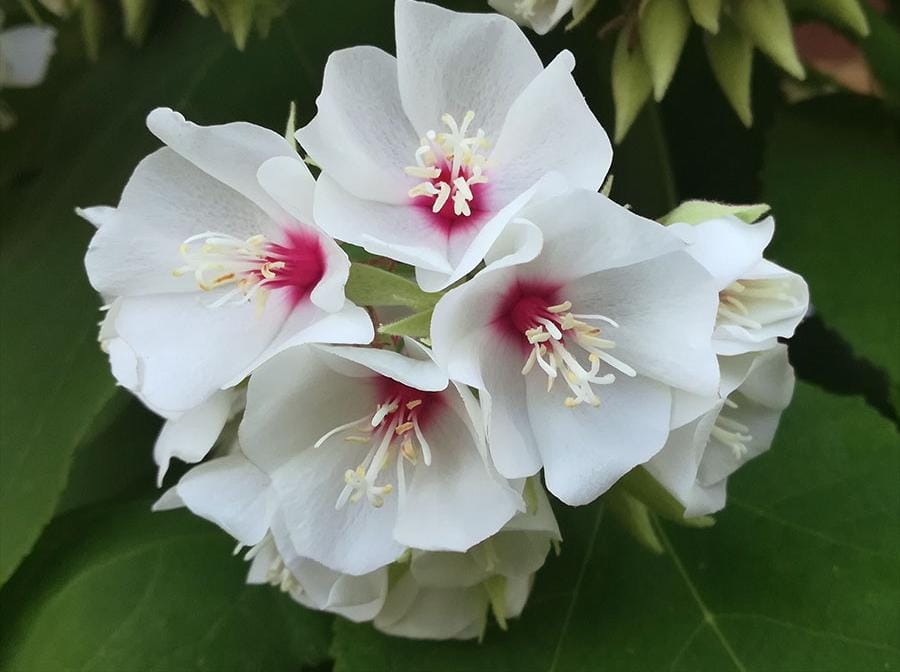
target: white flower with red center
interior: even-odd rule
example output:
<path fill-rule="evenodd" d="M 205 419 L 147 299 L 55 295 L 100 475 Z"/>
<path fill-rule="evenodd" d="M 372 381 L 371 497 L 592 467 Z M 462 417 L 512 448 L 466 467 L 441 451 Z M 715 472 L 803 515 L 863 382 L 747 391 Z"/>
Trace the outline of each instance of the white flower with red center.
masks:
<path fill-rule="evenodd" d="M 794 372 L 788 361 L 787 346 L 780 344 L 766 351 L 720 358 L 722 382 L 719 396 L 708 401 L 703 412 L 696 418 L 673 429 L 663 449 L 644 466 L 685 508 L 685 517 L 693 517 L 713 513 L 725 507 L 727 478 L 745 463 L 769 449 L 783 411 L 789 404 L 794 389 Z M 693 408 L 703 408 L 699 400 L 688 400 Z"/>
<path fill-rule="evenodd" d="M 307 342 L 366 343 L 374 337 L 367 312 L 346 301 L 343 288 L 349 273 L 349 259 L 334 241 L 314 227 L 312 215 L 313 178 L 285 140 L 271 131 L 245 123 L 198 127 L 171 110 L 157 109 L 148 116 L 148 127 L 168 145 L 145 158 L 134 171 L 116 208 L 96 207 L 79 212 L 99 227 L 88 249 L 85 262 L 92 285 L 106 297 L 115 299 L 116 308 L 106 328 L 116 336 L 109 344 L 114 374 L 152 408 L 170 418 L 201 405 L 218 391 L 239 384 L 254 368 L 284 348 Z M 278 180 L 270 180 L 269 192 L 261 187 L 257 177 L 273 170 L 266 162 L 274 156 L 295 166 L 290 206 L 280 207 L 272 196 L 281 197 Z"/>
<path fill-rule="evenodd" d="M 548 489 L 568 504 L 584 504 L 600 495 L 628 470 L 652 457 L 663 445 L 669 432 L 672 387 L 712 397 L 719 387 L 718 365 L 710 341 L 718 298 L 710 275 L 684 251 L 684 243 L 660 225 L 631 213 L 600 194 L 579 190 L 528 208 L 515 229 L 509 229 L 488 256 L 489 266 L 475 278 L 444 295 L 434 311 L 431 334 L 436 360 L 447 368 L 451 378 L 482 390 L 491 455 L 500 473 L 510 479 L 534 474 L 543 466 Z"/>
<path fill-rule="evenodd" d="M 713 341 L 717 354 L 732 355 L 768 349 L 774 346 L 779 338 L 790 338 L 809 308 L 808 286 L 801 276 L 763 258 L 763 252 L 773 237 L 775 224 L 771 216 L 756 224 L 747 224 L 733 215 L 696 224 L 674 223 L 669 228 L 689 245 L 688 250 L 716 279 L 720 300 Z"/>
<path fill-rule="evenodd" d="M 542 190 L 549 174 L 561 175 L 570 185 L 596 190 L 602 185 L 613 154 L 606 134 L 589 109 L 571 75 L 575 63 L 570 52 L 562 52 L 546 69 L 520 29 L 511 20 L 495 15 L 458 13 L 410 0 L 396 0 L 397 58 L 372 47 L 357 47 L 332 53 L 327 63 L 316 117 L 296 134 L 299 141 L 323 171 L 317 183 L 315 213 L 320 226 L 338 239 L 360 245 L 373 253 L 415 265 L 418 283 L 427 291 L 437 291 L 462 278 L 483 260 L 485 253 L 520 208 Z"/>
<path fill-rule="evenodd" d="M 568 12 L 572 11 L 576 0 L 488 0 L 491 7 L 502 14 L 511 18 L 521 25 L 530 26 L 538 35 L 543 35 L 553 29 Z"/>
<path fill-rule="evenodd" d="M 179 497 L 195 512 L 217 522 L 247 546 L 260 542 L 275 511 L 282 517 L 295 552 L 339 572 L 361 576 L 395 560 L 407 546 L 424 549 L 464 551 L 499 530 L 523 505 L 520 495 L 495 472 L 488 459 L 478 405 L 469 391 L 451 384 L 422 347 L 408 341 L 406 355 L 374 348 L 311 346 L 289 349 L 259 368 L 250 378 L 246 410 L 238 433 L 242 452 L 193 468 L 175 487 Z"/>

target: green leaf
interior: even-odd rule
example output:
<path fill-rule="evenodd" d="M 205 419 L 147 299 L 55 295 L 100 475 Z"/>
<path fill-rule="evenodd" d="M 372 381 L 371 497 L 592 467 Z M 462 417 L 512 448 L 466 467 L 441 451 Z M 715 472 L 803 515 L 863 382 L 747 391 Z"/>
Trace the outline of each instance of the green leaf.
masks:
<path fill-rule="evenodd" d="M 805 71 L 797 55 L 794 43 L 790 18 L 783 0 L 753 0 L 731 3 L 732 16 L 736 24 L 749 38 L 757 48 L 771 58 L 778 66 L 797 79 L 804 79 Z"/>
<path fill-rule="evenodd" d="M 74 214 L 75 206 L 115 204 L 135 164 L 160 144 L 143 126 L 147 112 L 159 105 L 172 105 L 197 123 L 218 123 L 242 119 L 280 130 L 290 101 L 297 100 L 301 124 L 312 116 L 325 60 L 336 44 L 374 44 L 389 49 L 394 36 L 380 3 L 364 3 L 350 14 L 336 4 L 295 3 L 265 42 L 251 44 L 244 54 L 237 53 L 215 25 L 195 15 L 186 3 L 169 14 L 164 28 L 137 51 L 119 42 L 106 47 L 99 63 L 90 68 L 75 68 L 59 62 L 46 88 L 2 92 L 14 110 L 35 110 L 34 117 L 23 117 L 14 134 L 0 134 L 3 215 L 0 274 L 3 309 L 15 326 L 0 330 L 0 544 L 0 584 L 9 577 L 52 516 L 65 485 L 74 449 L 84 438 L 115 390 L 107 361 L 96 344 L 99 299 L 84 278 L 83 256 L 93 228 Z M 77 44 L 78 22 L 63 25 L 61 45 Z"/>
<path fill-rule="evenodd" d="M 730 19 L 723 17 L 718 34 L 705 34 L 704 42 L 710 65 L 717 82 L 734 110 L 744 125 L 748 127 L 752 125 L 753 120 L 751 98 L 751 81 L 753 58 L 753 46 L 749 39 L 735 27 Z"/>
<path fill-rule="evenodd" d="M 384 334 L 396 336 L 407 336 L 417 338 L 427 338 L 430 334 L 430 328 L 433 309 L 424 311 L 388 324 L 379 326 L 378 332 Z"/>
<path fill-rule="evenodd" d="M 415 282 L 383 269 L 368 264 L 352 263 L 350 276 L 345 289 L 348 299 L 359 305 L 368 306 L 402 306 L 421 311 L 433 308 L 441 294 L 428 294 L 422 291 Z"/>
<path fill-rule="evenodd" d="M 624 138 L 653 89 L 652 79 L 638 40 L 633 37 L 633 28 L 626 26 L 618 35 L 612 60 L 612 89 L 615 106 L 615 142 L 619 143 Z"/>
<path fill-rule="evenodd" d="M 398 672 L 417 669 L 522 671 L 603 670 L 891 670 L 900 664 L 900 541 L 900 493 L 895 484 L 900 464 L 900 442 L 893 426 L 858 399 L 835 397 L 801 382 L 772 450 L 743 468 L 730 482 L 730 502 L 714 528 L 696 531 L 666 524 L 655 527 L 667 554 L 658 557 L 637 545 L 616 526 L 603 522 L 600 507 L 558 508 L 564 540 L 559 558 L 549 557 L 521 619 L 510 621 L 508 634 L 490 627 L 483 644 L 414 642 L 381 636 L 369 626 L 338 621 L 333 646 L 337 672 L 389 669 Z"/>
<path fill-rule="evenodd" d="M 687 0 L 688 6 L 695 22 L 707 31 L 714 34 L 718 32 L 719 28 L 719 19 L 721 12 L 721 0 Z"/>
<path fill-rule="evenodd" d="M 770 207 L 765 204 L 742 205 L 721 203 L 713 201 L 691 200 L 684 202 L 670 212 L 659 219 L 661 223 L 667 225 L 677 222 L 696 224 L 707 220 L 729 215 L 735 216 L 748 223 L 754 223 L 769 211 Z"/>
<path fill-rule="evenodd" d="M 17 577 L 4 590 L 4 636 L 0 651 L 0 669 L 19 671 L 70 670 L 88 671 L 199 670 L 294 670 L 326 659 L 332 619 L 325 615 L 305 609 L 271 586 L 245 586 L 247 563 L 232 554 L 233 542 L 216 528 L 184 511 L 152 514 L 146 500 L 109 513 L 62 517 L 56 521 Z"/>
<path fill-rule="evenodd" d="M 781 263 L 806 276 L 817 313 L 846 339 L 860 355 L 886 370 L 895 385 L 900 381 L 900 285 L 897 281 L 897 263 L 900 238 L 897 216 L 900 211 L 900 144 L 893 121 L 878 103 L 849 97 L 832 96 L 784 110 L 768 137 L 762 177 L 765 200 L 771 204 L 778 223 L 772 252 Z"/>
<path fill-rule="evenodd" d="M 652 80 L 654 97 L 658 101 L 662 100 L 677 67 L 691 24 L 691 16 L 684 0 L 646 0 L 641 7 L 639 19 L 639 31 L 642 49 Z"/>

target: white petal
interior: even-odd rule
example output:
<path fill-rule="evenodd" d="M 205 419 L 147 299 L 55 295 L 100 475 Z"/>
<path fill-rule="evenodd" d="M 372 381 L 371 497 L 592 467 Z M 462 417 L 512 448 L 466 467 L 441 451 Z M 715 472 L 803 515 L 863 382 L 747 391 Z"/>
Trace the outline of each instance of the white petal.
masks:
<path fill-rule="evenodd" d="M 297 139 L 328 176 L 340 184 L 343 189 L 359 198 L 387 203 L 404 204 L 408 202 L 407 190 L 416 183 L 404 173 L 404 167 L 413 165 L 419 136 L 409 122 L 401 104 L 397 81 L 397 62 L 394 57 L 374 47 L 362 46 L 333 52 L 326 63 L 322 91 L 316 102 L 318 113 L 310 123 L 296 133 Z"/>
<path fill-rule="evenodd" d="M 703 396 L 714 396 L 718 390 L 719 376 L 718 365 L 712 348 L 711 336 L 719 299 L 710 275 L 685 252 L 676 252 L 629 266 L 603 271 L 576 281 L 560 291 L 580 312 L 602 314 L 616 321 L 620 327 L 604 329 L 604 334 L 617 343 L 613 355 L 630 365 L 640 373 L 664 383 Z"/>
<path fill-rule="evenodd" d="M 456 588 L 474 586 L 488 578 L 489 574 L 486 570 L 478 564 L 471 553 L 466 553 L 413 550 L 410 565 L 410 571 L 418 584 L 422 586 L 441 588 Z"/>
<path fill-rule="evenodd" d="M 44 80 L 50 59 L 55 52 L 55 40 L 57 32 L 54 28 L 47 26 L 34 26 L 26 25 L 11 28 L 0 33 L 0 88 L 23 88 L 36 86 Z"/>
<path fill-rule="evenodd" d="M 99 229 L 105 223 L 114 220 L 117 212 L 116 208 L 108 206 L 94 206 L 86 208 L 76 208 L 76 213 Z"/>
<path fill-rule="evenodd" d="M 230 385 L 235 377 L 242 378 L 247 367 L 269 346 L 284 322 L 286 309 L 273 293 L 261 315 L 254 303 L 210 309 L 202 296 L 181 294 L 134 297 L 123 300 L 116 326 L 120 335 L 134 351 L 141 364 L 141 385 L 139 393 L 155 406 L 170 412 L 183 411 L 198 406 L 220 388 Z"/>
<path fill-rule="evenodd" d="M 425 391 L 438 391 L 446 389 L 449 381 L 446 375 L 431 359 L 423 360 L 403 355 L 393 351 L 375 348 L 318 346 L 319 350 L 364 366 L 374 374 L 381 374 L 409 387 Z"/>
<path fill-rule="evenodd" d="M 370 253 L 383 256 L 412 265 L 446 273 L 452 272 L 447 256 L 447 235 L 434 225 L 425 209 L 405 202 L 401 205 L 394 205 L 360 199 L 352 195 L 327 174 L 322 174 L 317 181 L 314 210 L 317 224 L 336 239 L 364 247 Z"/>
<path fill-rule="evenodd" d="M 223 390 L 215 393 L 205 402 L 199 406 L 189 410 L 176 419 L 168 420 L 164 425 L 155 443 L 153 452 L 155 461 L 159 467 L 157 485 L 161 485 L 169 465 L 170 459 L 174 457 L 189 463 L 196 463 L 203 459 L 215 443 L 232 412 L 232 408 L 237 392 L 233 390 Z"/>
<path fill-rule="evenodd" d="M 250 547 L 261 541 L 268 529 L 272 506 L 270 499 L 270 479 L 239 452 L 203 464 L 193 468 L 181 479 L 176 487 L 178 494 L 192 512 L 217 524 L 243 544 Z"/>
<path fill-rule="evenodd" d="M 277 156 L 266 161 L 259 167 L 257 178 L 262 188 L 290 215 L 298 221 L 308 226 L 314 225 L 313 204 L 315 181 L 306 164 L 296 156 Z"/>
<path fill-rule="evenodd" d="M 774 220 L 770 217 L 756 224 L 748 224 L 736 217 L 731 216 L 707 221 L 694 225 L 679 223 L 672 224 L 667 228 L 689 243 L 688 252 L 705 267 L 716 280 L 718 289 L 722 289 L 741 277 L 761 260 L 763 251 L 771 240 L 774 233 Z"/>
<path fill-rule="evenodd" d="M 550 174 L 520 194 L 498 212 L 482 223 L 475 234 L 450 235 L 448 251 L 449 263 L 453 270 L 448 273 L 422 268 L 416 268 L 416 280 L 424 291 L 431 292 L 440 291 L 462 279 L 478 265 L 512 221 L 529 202 L 548 192 L 560 192 L 560 177 L 556 174 Z M 533 250 L 533 234 L 525 233 L 527 249 L 520 252 L 523 256 Z"/>
<path fill-rule="evenodd" d="M 274 483 L 291 542 L 299 554 L 312 559 L 336 571 L 354 575 L 366 574 L 394 561 L 403 551 L 403 547 L 394 541 L 391 533 L 397 513 L 396 492 L 385 496 L 383 507 L 375 508 L 364 499 L 355 503 L 349 502 L 339 511 L 334 506 L 343 487 L 345 471 L 356 467 L 365 455 L 365 448 L 335 437 L 318 447 L 297 448 L 298 455 L 275 472 Z"/>
<path fill-rule="evenodd" d="M 85 258 L 86 267 L 91 284 L 100 292 L 120 296 L 175 292 L 197 292 L 197 284 L 190 275 L 178 278 L 172 272 L 185 263 L 178 249 L 187 237 L 209 231 L 224 233 L 243 238 L 262 233 L 273 238 L 280 231 L 265 213 L 248 200 L 202 171 L 166 147 L 149 155 L 140 162 L 127 183 L 115 213 L 103 212 L 103 224 L 92 239 Z M 94 217 L 97 210 L 87 209 L 82 216 Z"/>
<path fill-rule="evenodd" d="M 647 378 L 618 376 L 615 382 L 598 393 L 603 402 L 599 408 L 584 404 L 568 409 L 563 403 L 565 394 L 559 384 L 552 393 L 547 393 L 545 378 L 536 374 L 527 376 L 528 410 L 530 421 L 544 465 L 547 489 L 568 505 L 588 504 L 609 488 L 622 476 L 636 466 L 646 461 L 663 447 L 668 433 L 672 394 L 667 387 Z"/>
<path fill-rule="evenodd" d="M 374 624 L 377 629 L 388 634 L 418 639 L 444 639 L 455 638 L 471 630 L 470 626 L 476 623 L 480 627 L 486 617 L 487 606 L 487 594 L 481 586 L 458 589 L 431 588 L 418 586 L 411 574 L 407 572 L 390 589 L 383 611 L 376 617 Z"/>
<path fill-rule="evenodd" d="M 404 109 L 419 135 L 423 135 L 430 129 L 438 130 L 441 114 L 449 113 L 459 120 L 469 109 L 475 112 L 474 124 L 484 129 L 488 137 L 495 141 L 513 101 L 541 71 L 541 60 L 520 29 L 507 18 L 490 14 L 473 14 L 453 12 L 429 3 L 398 0 L 395 5 L 395 17 L 399 87 Z"/>
<path fill-rule="evenodd" d="M 340 375 L 327 363 L 329 359 L 338 359 L 311 346 L 302 346 L 286 350 L 264 364 L 251 375 L 247 393 L 247 405 L 239 430 L 240 443 L 245 453 L 264 470 L 272 472 L 288 461 L 301 450 L 312 447 L 318 439 L 334 428 L 374 411 L 377 403 L 373 389 L 364 381 Z"/>
<path fill-rule="evenodd" d="M 562 174 L 572 188 L 581 188 L 597 191 L 602 185 L 612 161 L 612 148 L 608 136 L 589 108 L 571 74 L 575 62 L 570 52 L 564 51 L 555 58 L 542 73 L 535 78 L 513 103 L 490 159 L 497 167 L 490 172 L 491 197 L 503 202 L 511 200 L 534 184 L 547 172 L 556 171 Z"/>
<path fill-rule="evenodd" d="M 201 170 L 244 196 L 278 220 L 283 215 L 283 211 L 261 187 L 257 178 L 257 172 L 264 162 L 276 156 L 296 157 L 296 153 L 282 136 L 270 130 L 245 122 L 237 122 L 213 126 L 200 126 L 188 121 L 180 114 L 168 108 L 157 108 L 148 115 L 147 125 L 151 132 L 172 149 Z"/>
<path fill-rule="evenodd" d="M 489 0 L 489 4 L 497 11 L 511 18 L 521 25 L 528 25 L 539 35 L 544 35 L 556 26 L 566 13 L 572 10 L 573 0 L 551 0 L 538 3 L 532 9 L 533 15 L 528 17 L 523 16 L 518 6 L 521 0 Z"/>
<path fill-rule="evenodd" d="M 519 496 L 498 476 L 484 459 L 478 444 L 479 438 L 457 392 L 453 390 L 441 395 L 444 405 L 443 412 L 433 417 L 423 432 L 431 448 L 432 460 L 429 466 L 420 459 L 412 470 L 405 496 L 400 503 L 394 536 L 403 545 L 425 550 L 465 551 L 499 530 L 523 505 Z"/>
<path fill-rule="evenodd" d="M 685 248 L 685 244 L 660 224 L 639 216 L 617 204 L 601 194 L 582 189 L 578 189 L 543 201 L 524 210 L 520 216 L 541 228 L 544 238 L 541 254 L 532 264 L 539 272 L 558 282 L 564 282 L 604 270 L 627 266 Z"/>

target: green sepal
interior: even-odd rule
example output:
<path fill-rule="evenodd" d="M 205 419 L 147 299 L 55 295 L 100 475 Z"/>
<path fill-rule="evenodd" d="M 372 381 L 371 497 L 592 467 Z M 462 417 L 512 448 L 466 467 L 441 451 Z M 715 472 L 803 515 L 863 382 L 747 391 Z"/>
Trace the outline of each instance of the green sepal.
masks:
<path fill-rule="evenodd" d="M 790 75 L 798 79 L 805 79 L 805 70 L 798 57 L 794 43 L 791 23 L 784 0 L 741 0 L 731 5 L 733 18 L 738 28 L 747 35 L 751 42 Z"/>
<path fill-rule="evenodd" d="M 691 15 L 684 0 L 649 0 L 642 5 L 639 17 L 639 32 L 643 54 L 651 76 L 654 98 L 658 101 L 662 100 L 675 72 L 691 26 Z"/>
<path fill-rule="evenodd" d="M 224 11 L 227 16 L 228 25 L 236 46 L 241 52 L 245 49 L 248 37 L 253 26 L 253 14 L 254 8 L 252 3 L 245 0 L 230 0 L 225 6 Z"/>
<path fill-rule="evenodd" d="M 493 575 L 484 581 L 483 584 L 488 594 L 491 611 L 499 626 L 502 630 L 506 631 L 508 626 L 505 614 L 506 590 L 506 577 L 499 575 Z"/>
<path fill-rule="evenodd" d="M 687 0 L 688 7 L 695 22 L 705 30 L 714 34 L 718 32 L 719 28 L 719 19 L 721 12 L 721 0 Z"/>
<path fill-rule="evenodd" d="M 751 204 L 747 205 L 729 204 L 711 201 L 695 200 L 687 200 L 659 219 L 660 223 L 667 225 L 677 222 L 692 224 L 697 224 L 708 220 L 730 215 L 735 216 L 747 223 L 754 223 L 772 209 L 766 204 Z"/>
<path fill-rule="evenodd" d="M 284 137 L 294 151 L 297 151 L 297 145 L 295 136 L 296 128 L 296 103 L 292 100 L 289 107 L 289 114 L 286 123 Z"/>
<path fill-rule="evenodd" d="M 101 42 L 104 29 L 105 14 L 100 0 L 84 0 L 80 6 L 81 12 L 81 26 L 83 39 L 87 56 L 90 61 L 94 62 L 98 61 Z"/>
<path fill-rule="evenodd" d="M 359 305 L 366 306 L 402 306 L 411 308 L 418 312 L 429 310 L 435 305 L 440 297 L 440 293 L 432 294 L 425 293 L 412 281 L 383 269 L 368 264 L 352 263 L 345 293 L 348 299 Z"/>
<path fill-rule="evenodd" d="M 751 82 L 753 55 L 753 44 L 727 17 L 723 17 L 718 34 L 704 35 L 704 44 L 710 64 L 716 80 L 730 104 L 743 124 L 748 127 L 752 126 Z"/>
<path fill-rule="evenodd" d="M 715 522 L 714 518 L 707 516 L 685 518 L 685 509 L 667 490 L 642 467 L 637 467 L 621 478 L 615 487 L 624 489 L 630 495 L 644 504 L 653 512 L 668 520 L 687 527 L 702 528 L 713 526 Z"/>
<path fill-rule="evenodd" d="M 393 322 L 379 326 L 378 331 L 381 334 L 396 336 L 407 336 L 415 338 L 427 338 L 430 334 L 430 328 L 433 311 L 433 308 Z"/>
<path fill-rule="evenodd" d="M 618 34 L 612 61 L 612 89 L 615 108 L 615 143 L 620 143 L 625 136 L 652 92 L 653 86 L 649 70 L 638 40 L 633 38 L 633 26 L 627 26 Z"/>
<path fill-rule="evenodd" d="M 869 33 L 869 23 L 863 10 L 858 0 L 789 0 L 790 9 L 809 13 L 826 19 L 852 31 L 860 37 L 866 37 Z"/>
<path fill-rule="evenodd" d="M 123 17 L 124 33 L 127 39 L 133 44 L 139 46 L 143 43 L 148 31 L 152 17 L 156 7 L 156 0 L 120 0 Z"/>
<path fill-rule="evenodd" d="M 569 23 L 565 26 L 565 30 L 568 31 L 574 28 L 583 21 L 596 5 L 598 0 L 574 0 L 572 11 L 572 18 Z"/>
<path fill-rule="evenodd" d="M 664 553 L 664 548 L 653 526 L 650 511 L 645 504 L 633 496 L 625 489 L 615 485 L 603 498 L 608 511 L 627 532 L 639 543 L 653 553 L 660 554 Z"/>

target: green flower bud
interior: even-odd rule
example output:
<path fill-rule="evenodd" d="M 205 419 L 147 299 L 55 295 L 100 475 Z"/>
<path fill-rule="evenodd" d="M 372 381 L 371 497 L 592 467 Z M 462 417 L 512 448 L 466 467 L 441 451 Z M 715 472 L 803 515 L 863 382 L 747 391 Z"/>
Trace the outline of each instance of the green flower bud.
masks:
<path fill-rule="evenodd" d="M 748 127 L 752 125 L 751 87 L 751 79 L 753 55 L 753 46 L 749 39 L 737 29 L 729 18 L 723 17 L 719 33 L 705 35 L 704 42 L 711 68 L 718 83 L 730 104 L 744 125 Z"/>
<path fill-rule="evenodd" d="M 683 0 L 644 0 L 639 11 L 639 31 L 643 54 L 650 72 L 654 96 L 657 101 L 662 99 L 675 71 L 691 25 L 691 16 L 687 6 Z"/>

